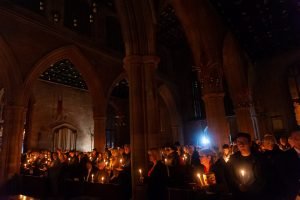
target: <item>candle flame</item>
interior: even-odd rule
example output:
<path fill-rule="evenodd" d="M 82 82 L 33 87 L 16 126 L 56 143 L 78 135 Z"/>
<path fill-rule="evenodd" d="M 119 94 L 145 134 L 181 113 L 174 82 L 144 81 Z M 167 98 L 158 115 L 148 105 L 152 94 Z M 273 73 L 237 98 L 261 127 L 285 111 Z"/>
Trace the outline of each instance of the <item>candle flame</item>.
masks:
<path fill-rule="evenodd" d="M 139 173 L 142 174 L 142 169 L 139 169 Z"/>
<path fill-rule="evenodd" d="M 241 172 L 241 174 L 244 178 L 245 174 L 245 170 L 242 169 Z"/>

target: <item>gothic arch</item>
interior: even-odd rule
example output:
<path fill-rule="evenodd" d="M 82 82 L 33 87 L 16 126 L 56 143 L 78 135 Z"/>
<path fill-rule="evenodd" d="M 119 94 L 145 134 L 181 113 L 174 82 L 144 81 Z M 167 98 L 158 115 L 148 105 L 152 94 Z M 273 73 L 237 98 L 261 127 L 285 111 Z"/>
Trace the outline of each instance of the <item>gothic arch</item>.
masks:
<path fill-rule="evenodd" d="M 164 84 L 160 86 L 158 90 L 159 94 L 162 98 L 166 105 L 169 112 L 171 122 L 172 130 L 172 134 L 175 141 L 179 141 L 182 145 L 183 143 L 182 122 L 180 115 L 177 109 L 177 106 L 172 93 L 168 86 L 165 84 Z"/>
<path fill-rule="evenodd" d="M 63 59 L 68 59 L 74 64 L 85 80 L 92 98 L 94 112 L 94 116 L 104 116 L 104 110 L 103 104 L 105 100 L 104 94 L 101 82 L 95 72 L 95 68 L 81 52 L 75 45 L 71 45 L 56 49 L 46 55 L 39 60 L 34 66 L 32 70 L 26 78 L 20 96 L 19 100 L 22 104 L 28 102 L 30 91 L 34 83 L 38 78 L 41 73 L 43 72 L 52 64 Z"/>

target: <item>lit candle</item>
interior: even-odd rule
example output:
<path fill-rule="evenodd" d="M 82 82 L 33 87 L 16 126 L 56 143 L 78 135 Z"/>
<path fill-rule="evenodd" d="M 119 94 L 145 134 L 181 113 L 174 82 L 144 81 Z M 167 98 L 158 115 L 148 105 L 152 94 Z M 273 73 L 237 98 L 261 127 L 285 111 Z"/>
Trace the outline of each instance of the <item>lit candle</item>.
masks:
<path fill-rule="evenodd" d="M 92 180 L 90 181 L 94 182 L 94 174 L 92 174 Z"/>
<path fill-rule="evenodd" d="M 102 175 L 101 180 L 101 182 L 104 183 L 104 177 Z"/>
<path fill-rule="evenodd" d="M 141 178 L 142 176 L 142 169 L 139 169 L 139 172 Z"/>
<path fill-rule="evenodd" d="M 121 158 L 120 161 L 121 166 L 123 161 Z"/>
<path fill-rule="evenodd" d="M 242 183 L 245 184 L 245 175 L 246 173 L 244 169 L 241 169 L 240 173 L 242 177 Z"/>
<path fill-rule="evenodd" d="M 68 158 L 68 162 L 72 161 L 71 160 L 71 158 Z"/>
<path fill-rule="evenodd" d="M 204 186 L 204 184 L 201 178 L 201 174 L 199 173 L 198 172 L 197 176 L 199 180 L 200 186 Z"/>
<path fill-rule="evenodd" d="M 92 156 L 90 156 L 90 160 L 92 161 Z"/>
<path fill-rule="evenodd" d="M 165 161 L 165 165 L 166 164 L 168 160 L 167 159 L 166 157 L 164 161 Z"/>
<path fill-rule="evenodd" d="M 24 165 L 24 168 L 26 168 L 26 162 Z"/>

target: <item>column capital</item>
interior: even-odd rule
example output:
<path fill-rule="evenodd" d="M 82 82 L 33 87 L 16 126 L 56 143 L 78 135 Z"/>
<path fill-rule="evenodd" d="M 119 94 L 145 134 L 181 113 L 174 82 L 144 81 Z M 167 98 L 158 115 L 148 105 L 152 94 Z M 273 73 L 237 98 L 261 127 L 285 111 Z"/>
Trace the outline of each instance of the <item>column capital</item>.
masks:
<path fill-rule="evenodd" d="M 201 87 L 203 95 L 204 94 L 218 93 L 222 93 L 223 91 L 223 82 L 222 84 L 223 77 L 222 68 L 220 63 L 218 62 L 210 62 L 206 64 L 199 66 L 193 66 L 191 69 L 197 73 L 198 82 L 199 80 Z"/>
<path fill-rule="evenodd" d="M 153 64 L 151 63 L 158 65 L 159 61 L 160 63 L 160 58 L 158 56 L 152 55 L 143 56 L 137 55 L 133 55 L 129 56 L 126 56 L 123 60 L 123 61 L 125 65 L 130 64 Z"/>

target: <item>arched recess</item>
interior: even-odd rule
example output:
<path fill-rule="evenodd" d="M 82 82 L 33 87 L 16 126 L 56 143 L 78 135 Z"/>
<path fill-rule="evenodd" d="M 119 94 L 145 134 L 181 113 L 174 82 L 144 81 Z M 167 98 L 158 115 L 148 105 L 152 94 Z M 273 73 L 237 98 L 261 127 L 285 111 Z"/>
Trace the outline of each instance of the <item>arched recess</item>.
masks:
<path fill-rule="evenodd" d="M 130 133 L 129 128 L 130 130 L 129 113 L 129 97 L 123 96 L 119 96 L 114 92 L 118 91 L 118 88 L 122 83 L 127 82 L 128 84 L 128 77 L 126 73 L 122 72 L 114 79 L 109 89 L 107 94 L 106 115 L 106 131 L 107 143 L 106 143 L 108 147 L 119 146 L 130 143 Z M 121 91 L 125 92 L 124 87 Z M 127 88 L 126 84 L 122 86 Z"/>
<path fill-rule="evenodd" d="M 49 127 L 51 133 L 52 139 L 52 146 L 53 144 L 52 150 L 54 151 L 58 148 L 62 149 L 63 150 L 70 150 L 75 149 L 76 151 L 76 147 L 77 133 L 78 129 L 73 125 L 67 122 L 60 121 L 62 122 L 51 124 Z M 67 134 L 67 133 L 71 133 L 72 134 Z M 60 136 L 64 135 L 63 136 L 63 137 Z"/>
<path fill-rule="evenodd" d="M 101 82 L 98 77 L 95 68 L 81 52 L 79 48 L 73 45 L 65 46 L 52 51 L 37 61 L 31 71 L 26 78 L 23 85 L 22 90 L 18 98 L 19 102 L 26 105 L 29 100 L 32 88 L 35 82 L 42 73 L 52 64 L 64 59 L 70 60 L 76 67 L 81 74 L 87 85 L 92 98 L 93 110 L 94 121 L 95 145 L 99 150 L 104 149 L 105 139 L 105 124 L 103 123 L 105 120 L 105 102 L 106 102 Z"/>
<path fill-rule="evenodd" d="M 179 141 L 181 143 L 179 144 L 184 144 L 183 134 L 182 129 L 182 121 L 179 113 L 177 109 L 177 106 L 172 93 L 168 86 L 165 84 L 164 84 L 160 86 L 158 90 L 159 94 L 162 98 L 163 99 L 165 104 L 167 107 L 171 124 L 171 128 L 173 139 L 172 143 L 173 142 Z"/>

